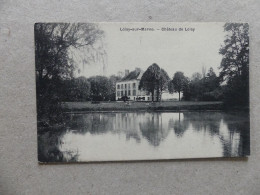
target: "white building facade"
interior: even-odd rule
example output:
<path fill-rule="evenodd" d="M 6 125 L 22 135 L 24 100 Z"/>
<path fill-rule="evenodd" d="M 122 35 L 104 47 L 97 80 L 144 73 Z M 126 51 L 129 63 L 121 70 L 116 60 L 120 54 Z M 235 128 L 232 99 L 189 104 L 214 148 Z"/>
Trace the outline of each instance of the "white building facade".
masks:
<path fill-rule="evenodd" d="M 137 68 L 136 67 L 135 71 L 130 72 L 130 74 L 128 70 L 124 71 L 126 72 L 126 74 L 121 80 L 116 83 L 116 99 L 117 101 L 121 101 L 123 96 L 126 96 L 130 99 L 128 100 L 137 101 L 152 101 L 152 97 L 150 93 L 142 90 L 139 90 L 139 85 L 143 72 L 141 69 Z"/>

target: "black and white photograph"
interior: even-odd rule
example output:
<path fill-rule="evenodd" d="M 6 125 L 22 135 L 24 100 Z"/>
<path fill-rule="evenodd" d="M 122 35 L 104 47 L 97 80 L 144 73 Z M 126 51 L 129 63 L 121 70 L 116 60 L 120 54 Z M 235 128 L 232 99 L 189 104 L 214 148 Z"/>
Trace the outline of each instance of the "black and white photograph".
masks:
<path fill-rule="evenodd" d="M 179 23 L 161 22 L 131 23 L 127 22 L 117 23 L 36 23 L 34 27 L 37 112 L 37 125 L 38 159 L 40 163 L 85 162 L 155 160 L 233 157 L 246 157 L 250 155 L 249 81 L 249 25 L 245 23 L 193 23 L 187 22 Z"/>

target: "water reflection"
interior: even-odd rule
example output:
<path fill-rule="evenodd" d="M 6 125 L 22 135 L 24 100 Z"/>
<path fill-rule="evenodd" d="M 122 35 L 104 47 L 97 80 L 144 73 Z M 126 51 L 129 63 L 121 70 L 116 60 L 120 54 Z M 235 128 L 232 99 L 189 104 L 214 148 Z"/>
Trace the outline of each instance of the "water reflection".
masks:
<path fill-rule="evenodd" d="M 244 156 L 249 154 L 249 120 L 248 113 L 198 112 L 183 112 L 179 113 L 167 112 L 121 112 L 115 113 L 98 113 L 70 114 L 69 118 L 64 126 L 40 130 L 46 133 L 39 133 L 38 140 L 39 161 L 78 161 L 101 160 L 116 160 L 151 159 L 162 158 L 160 159 L 179 158 L 211 157 L 234 156 Z"/>
<path fill-rule="evenodd" d="M 139 122 L 139 127 L 143 137 L 148 140 L 149 143 L 154 146 L 159 146 L 162 141 L 166 138 L 169 132 L 169 128 L 167 128 L 164 122 L 162 117 L 163 117 L 161 113 L 149 113 L 151 114 L 146 114 L 145 119 Z"/>
<path fill-rule="evenodd" d="M 174 120 L 173 118 L 169 119 L 169 128 L 172 128 L 174 131 L 176 136 L 181 137 L 188 128 L 189 126 L 189 122 L 187 121 L 187 117 L 184 118 L 183 115 L 185 114 L 178 113 L 178 118 L 179 116 L 178 120 Z"/>

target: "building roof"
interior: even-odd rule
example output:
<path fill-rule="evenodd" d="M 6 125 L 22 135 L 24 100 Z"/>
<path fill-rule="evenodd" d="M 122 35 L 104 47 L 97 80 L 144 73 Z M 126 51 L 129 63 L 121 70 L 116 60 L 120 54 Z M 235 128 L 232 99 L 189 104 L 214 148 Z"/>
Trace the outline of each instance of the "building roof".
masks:
<path fill-rule="evenodd" d="M 120 81 L 124 81 L 133 80 L 141 79 L 142 75 L 143 75 L 143 71 L 141 69 L 137 69 L 133 71 L 132 71 L 127 75 L 123 77 Z"/>

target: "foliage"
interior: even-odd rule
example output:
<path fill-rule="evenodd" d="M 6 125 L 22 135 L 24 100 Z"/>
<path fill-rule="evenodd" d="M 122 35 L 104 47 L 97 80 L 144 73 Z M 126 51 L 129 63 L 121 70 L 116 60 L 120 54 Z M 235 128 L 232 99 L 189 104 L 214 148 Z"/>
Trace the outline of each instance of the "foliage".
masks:
<path fill-rule="evenodd" d="M 206 72 L 204 77 L 201 73 L 197 72 L 193 74 L 190 80 L 184 84 L 183 89 L 183 99 L 185 100 L 206 101 L 214 101 L 221 100 L 223 97 L 223 89 L 219 84 L 219 79 L 216 75 L 212 67 L 208 70 L 207 75 Z"/>
<path fill-rule="evenodd" d="M 88 78 L 91 88 L 90 91 L 90 100 L 95 101 L 115 101 L 116 93 L 116 82 L 121 78 L 116 76 L 112 75 L 114 76 L 110 76 L 109 78 L 104 76 L 95 76 Z"/>
<path fill-rule="evenodd" d="M 140 79 L 139 89 L 142 89 L 147 91 L 151 93 L 152 95 L 152 101 L 154 101 L 154 96 L 156 91 L 157 102 L 158 100 L 159 102 L 162 92 L 167 89 L 168 81 L 170 80 L 168 75 L 166 71 L 162 69 L 155 63 L 151 65 L 147 69 L 142 76 L 141 81 Z"/>
<path fill-rule="evenodd" d="M 108 95 L 109 93 L 108 97 L 109 95 L 108 99 L 111 101 L 115 101 L 116 99 L 116 82 L 120 80 L 121 78 L 121 77 L 113 75 L 109 77 L 109 82 Z"/>
<path fill-rule="evenodd" d="M 64 91 L 63 87 L 67 80 L 73 79 L 73 73 L 77 67 L 76 67 L 71 52 L 82 49 L 86 49 L 90 52 L 95 41 L 101 37 L 103 32 L 99 30 L 98 26 L 94 24 L 85 24 L 77 23 L 79 24 L 57 23 L 37 23 L 34 28 L 35 34 L 35 52 L 36 74 L 37 96 L 37 101 L 38 117 L 46 116 L 47 117 L 52 117 L 52 115 L 57 113 L 60 102 L 63 97 Z M 77 83 L 79 80 L 75 80 Z"/>
<path fill-rule="evenodd" d="M 227 87 L 225 88 L 224 95 L 224 100 L 227 105 L 240 105 L 249 106 L 249 34 L 248 36 L 249 30 L 249 25 L 242 23 L 228 23 L 224 25 L 224 30 L 228 33 L 224 42 L 224 45 L 220 48 L 219 53 L 223 56 L 220 67 L 221 71 L 220 74 L 220 78 L 222 82 L 226 83 Z"/>
<path fill-rule="evenodd" d="M 75 24 L 61 23 L 60 24 L 54 23 L 36 23 L 35 26 L 35 44 L 36 54 L 35 58 L 36 64 L 36 70 L 39 80 L 46 78 L 52 79 L 53 77 L 60 78 L 72 78 L 75 67 L 73 60 L 69 55 L 69 49 L 73 48 L 75 49 L 79 49 L 83 47 L 88 47 L 94 44 L 95 40 L 102 35 L 102 31 L 100 31 L 96 25 L 92 24 L 83 24 L 79 23 Z"/>
<path fill-rule="evenodd" d="M 90 95 L 90 99 L 94 101 L 100 101 L 107 100 L 108 95 L 109 83 L 108 78 L 103 76 L 96 76 L 88 78 L 89 83 L 90 81 L 91 86 Z"/>
<path fill-rule="evenodd" d="M 77 78 L 63 81 L 63 83 L 61 101 L 85 101 L 89 99 L 90 93 L 90 84 L 88 80 L 84 77 L 83 76 Z"/>
<path fill-rule="evenodd" d="M 210 92 L 214 90 L 219 87 L 219 80 L 214 71 L 212 67 L 210 67 L 210 68 L 204 79 L 205 80 L 204 85 L 204 92 Z"/>
<path fill-rule="evenodd" d="M 160 101 L 161 100 L 161 96 L 164 91 L 168 91 L 168 84 L 170 81 L 170 77 L 169 77 L 167 72 L 163 69 L 161 69 L 161 72 L 159 82 L 159 89 L 158 91 L 160 92 L 158 98 L 159 96 Z"/>
<path fill-rule="evenodd" d="M 169 91 L 170 93 L 177 92 L 179 93 L 179 101 L 180 99 L 180 93 L 184 91 L 185 87 L 186 86 L 188 82 L 188 78 L 184 76 L 184 73 L 182 72 L 176 72 L 173 77 L 173 78 L 170 83 L 169 86 Z"/>

